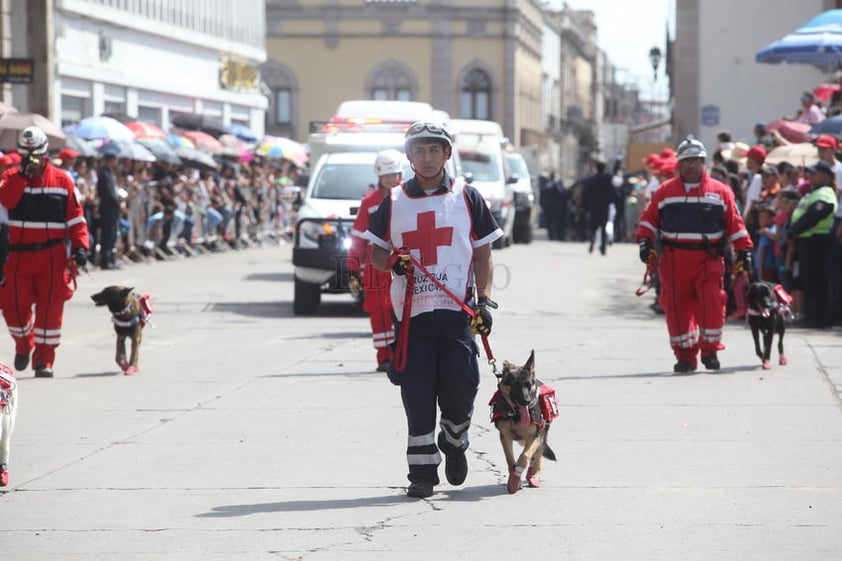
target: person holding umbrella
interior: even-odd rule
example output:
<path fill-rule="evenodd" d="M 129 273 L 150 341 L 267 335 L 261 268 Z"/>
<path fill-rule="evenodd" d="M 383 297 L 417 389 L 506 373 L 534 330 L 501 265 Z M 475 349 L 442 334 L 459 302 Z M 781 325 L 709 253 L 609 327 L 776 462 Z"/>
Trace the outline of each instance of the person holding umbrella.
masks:
<path fill-rule="evenodd" d="M 85 266 L 89 247 L 87 226 L 70 175 L 54 167 L 47 158 L 48 140 L 43 130 L 33 126 L 20 131 L 17 146 L 22 158 L 20 166 L 6 170 L 0 179 L 0 202 L 9 212 L 9 258 L 5 267 L 6 281 L 0 290 L 0 303 L 5 321 L 17 347 L 13 366 L 20 372 L 29 366 L 31 352 L 36 377 L 52 377 L 56 346 L 60 344 L 64 302 L 74 294 L 69 275 L 65 238 L 69 238 L 74 266 Z"/>

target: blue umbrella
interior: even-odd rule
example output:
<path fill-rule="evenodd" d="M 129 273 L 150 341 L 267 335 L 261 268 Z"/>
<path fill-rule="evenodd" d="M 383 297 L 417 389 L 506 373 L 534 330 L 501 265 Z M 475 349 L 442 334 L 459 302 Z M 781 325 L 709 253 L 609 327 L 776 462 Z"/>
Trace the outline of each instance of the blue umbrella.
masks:
<path fill-rule="evenodd" d="M 827 11 L 817 16 L 798 29 L 781 39 L 770 44 L 756 54 L 756 61 L 762 63 L 777 63 L 782 62 L 818 65 L 827 69 L 839 67 L 842 62 L 842 9 Z"/>
<path fill-rule="evenodd" d="M 232 123 L 227 128 L 228 133 L 233 135 L 244 142 L 251 143 L 256 143 L 258 139 L 256 134 L 250 128 L 238 123 Z"/>
<path fill-rule="evenodd" d="M 133 141 L 135 137 L 133 131 L 118 121 L 109 117 L 99 116 L 82 119 L 72 130 L 72 135 L 78 137 L 89 140 L 94 139 L 126 140 Z"/>

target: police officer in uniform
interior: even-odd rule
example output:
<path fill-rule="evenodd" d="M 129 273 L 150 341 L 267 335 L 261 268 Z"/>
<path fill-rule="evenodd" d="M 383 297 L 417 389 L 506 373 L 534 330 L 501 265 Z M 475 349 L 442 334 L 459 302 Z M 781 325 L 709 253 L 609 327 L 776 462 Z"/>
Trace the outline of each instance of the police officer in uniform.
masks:
<path fill-rule="evenodd" d="M 826 327 L 829 322 L 829 275 L 827 264 L 831 246 L 831 235 L 834 218 L 838 203 L 834 187 L 835 169 L 826 162 L 821 160 L 807 169 L 812 190 L 800 200 L 791 217 L 791 224 L 787 236 L 795 241 L 804 287 L 805 306 L 804 304 L 805 322 L 801 326 L 820 328 Z"/>
<path fill-rule="evenodd" d="M 441 124 L 420 121 L 413 124 L 405 135 L 405 150 L 415 175 L 402 185 L 394 188 L 372 216 L 366 236 L 372 243 L 371 262 L 382 271 L 391 270 L 395 276 L 391 288 L 392 303 L 399 323 L 396 327 L 397 343 L 389 377 L 400 388 L 408 426 L 407 458 L 410 484 L 406 493 L 412 497 L 430 497 L 439 481 L 438 472 L 442 452 L 445 456 L 445 475 L 450 485 L 462 485 L 467 475 L 468 432 L 479 382 L 478 350 L 473 333 L 489 334 L 491 327 L 491 309 L 497 306 L 491 299 L 492 277 L 491 244 L 503 235 L 478 191 L 461 180 L 448 177 L 444 167 L 452 152 L 454 142 Z M 474 321 L 462 307 L 465 302 L 476 309 Z M 424 273 L 409 262 L 409 254 L 430 274 Z M 460 300 L 455 302 L 432 278 Z M 437 408 L 442 410 L 436 439 Z"/>

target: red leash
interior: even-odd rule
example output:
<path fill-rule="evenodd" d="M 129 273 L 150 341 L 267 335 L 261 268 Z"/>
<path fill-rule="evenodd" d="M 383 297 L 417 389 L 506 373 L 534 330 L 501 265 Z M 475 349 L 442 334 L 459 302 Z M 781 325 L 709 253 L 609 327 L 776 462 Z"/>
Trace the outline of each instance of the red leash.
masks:
<path fill-rule="evenodd" d="M 403 255 L 407 256 L 411 266 L 406 268 L 407 280 L 401 324 L 401 328 L 395 350 L 395 358 L 394 362 L 396 371 L 403 371 L 406 365 L 409 328 L 409 322 L 411 315 L 412 294 L 414 293 L 415 279 L 413 269 L 417 267 L 420 271 L 451 299 L 461 307 L 472 319 L 476 317 L 476 311 L 466 304 L 444 285 L 403 247 L 394 254 L 395 260 L 389 259 L 393 266 Z M 488 361 L 496 376 L 496 360 L 493 355 L 487 335 L 480 335 Z"/>

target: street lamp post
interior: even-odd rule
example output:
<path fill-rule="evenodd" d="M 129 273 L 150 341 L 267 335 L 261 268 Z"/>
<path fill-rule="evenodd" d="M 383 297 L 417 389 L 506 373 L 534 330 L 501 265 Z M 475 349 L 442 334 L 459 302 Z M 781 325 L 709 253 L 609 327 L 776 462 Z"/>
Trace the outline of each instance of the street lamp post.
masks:
<path fill-rule="evenodd" d="M 654 80 L 657 81 L 657 72 L 662 56 L 660 48 L 655 46 L 650 49 L 649 54 L 649 59 L 653 68 L 654 74 Z"/>

